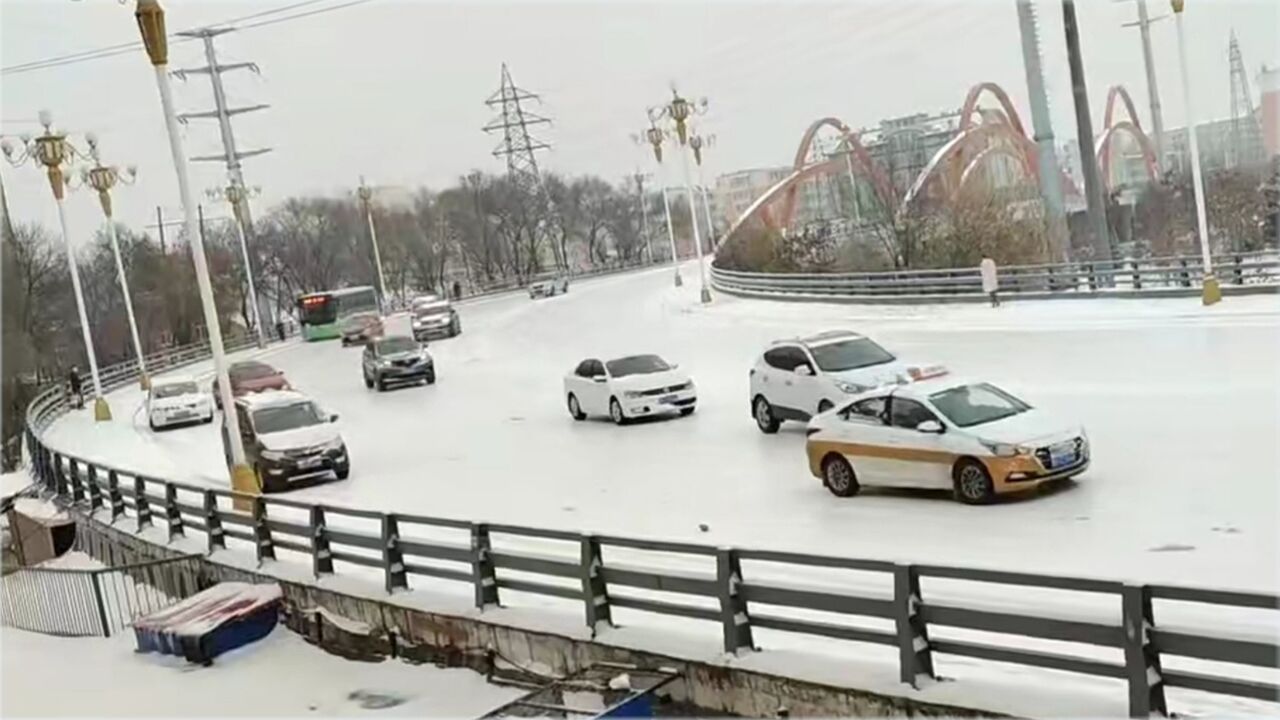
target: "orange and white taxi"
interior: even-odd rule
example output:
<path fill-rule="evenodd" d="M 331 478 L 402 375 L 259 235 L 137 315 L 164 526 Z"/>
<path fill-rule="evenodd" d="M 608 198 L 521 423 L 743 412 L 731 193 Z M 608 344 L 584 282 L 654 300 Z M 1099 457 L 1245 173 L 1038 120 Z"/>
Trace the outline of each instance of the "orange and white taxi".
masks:
<path fill-rule="evenodd" d="M 1082 425 L 1060 421 L 993 384 L 954 379 L 939 369 L 934 375 L 909 384 L 887 386 L 863 394 L 810 420 L 808 428 L 807 451 L 811 472 L 836 496 L 853 496 L 864 486 L 878 486 L 952 490 L 959 501 L 972 504 L 986 503 L 997 495 L 1031 488 L 1046 482 L 1073 477 L 1087 470 L 1090 460 L 1089 440 Z"/>

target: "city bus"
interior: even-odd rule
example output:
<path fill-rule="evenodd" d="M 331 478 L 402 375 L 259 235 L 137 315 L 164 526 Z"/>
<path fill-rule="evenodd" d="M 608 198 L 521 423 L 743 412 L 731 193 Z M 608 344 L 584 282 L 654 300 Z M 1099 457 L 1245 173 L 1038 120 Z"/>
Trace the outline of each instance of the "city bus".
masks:
<path fill-rule="evenodd" d="M 343 319 L 357 313 L 380 311 L 377 295 L 372 287 L 362 286 L 300 295 L 297 299 L 297 305 L 302 337 L 307 341 L 336 338 L 340 335 L 340 324 Z"/>

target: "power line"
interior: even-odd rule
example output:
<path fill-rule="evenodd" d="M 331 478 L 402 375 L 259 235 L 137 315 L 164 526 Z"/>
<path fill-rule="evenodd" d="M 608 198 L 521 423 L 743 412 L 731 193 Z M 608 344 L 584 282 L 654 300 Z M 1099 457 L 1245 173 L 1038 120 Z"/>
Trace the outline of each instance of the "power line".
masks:
<path fill-rule="evenodd" d="M 0 68 L 0 75 L 11 75 L 107 58 L 136 51 L 144 46 L 140 41 L 135 41 L 22 63 Z M 244 30 L 307 17 L 371 2 L 373 0 L 350 0 L 346 2 L 284 16 L 265 19 L 239 26 L 233 29 Z M 257 12 L 214 23 L 206 27 L 232 27 L 246 20 L 263 17 L 327 1 L 328 0 L 303 0 L 286 6 Z M 174 44 L 192 41 L 190 37 L 172 37 L 169 43 Z"/>

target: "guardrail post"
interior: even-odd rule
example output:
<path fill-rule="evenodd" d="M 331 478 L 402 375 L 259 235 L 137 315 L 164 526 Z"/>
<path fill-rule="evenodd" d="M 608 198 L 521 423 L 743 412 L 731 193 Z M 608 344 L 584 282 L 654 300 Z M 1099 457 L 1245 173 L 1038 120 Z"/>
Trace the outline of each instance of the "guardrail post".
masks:
<path fill-rule="evenodd" d="M 109 470 L 107 478 L 108 484 L 108 498 L 111 510 L 111 525 L 124 514 L 125 508 L 122 494 L 119 487 L 119 479 L 115 470 Z"/>
<path fill-rule="evenodd" d="M 333 574 L 334 570 L 329 538 L 327 534 L 325 515 L 322 506 L 311 506 L 310 511 L 310 524 L 313 570 L 313 574 L 317 579 L 323 574 Z"/>
<path fill-rule="evenodd" d="M 86 486 L 87 484 L 90 507 L 89 513 L 91 517 L 96 510 L 103 506 L 103 502 L 101 490 L 98 484 L 97 469 L 95 465 L 89 465 L 87 471 Z"/>
<path fill-rule="evenodd" d="M 1243 281 L 1242 258 L 1240 254 L 1236 254 L 1234 257 L 1234 266 L 1233 270 L 1234 284 L 1239 285 L 1244 285 Z"/>
<path fill-rule="evenodd" d="M 79 504 L 85 499 L 85 495 L 79 472 L 79 463 L 72 458 L 69 462 L 68 474 L 70 479 L 71 492 L 73 504 Z"/>
<path fill-rule="evenodd" d="M 181 536 L 185 536 L 182 518 L 176 499 L 176 488 L 170 483 L 165 483 L 165 508 L 168 532 L 168 540 L 172 541 L 174 537 Z"/>
<path fill-rule="evenodd" d="M 495 566 L 491 556 L 491 542 L 488 523 L 472 523 L 470 537 L 472 557 L 472 575 L 474 586 L 474 600 L 477 608 L 483 609 L 487 606 L 499 605 L 499 598 Z"/>
<path fill-rule="evenodd" d="M 203 507 L 206 526 L 208 553 L 212 554 L 215 549 L 225 549 L 226 545 L 225 536 L 217 506 L 217 496 L 210 490 L 204 490 L 203 495 Z"/>
<path fill-rule="evenodd" d="M 736 654 L 740 648 L 755 650 L 747 603 L 740 592 L 742 577 L 740 561 L 736 551 L 730 548 L 717 548 L 716 553 L 717 590 L 719 602 L 725 652 Z"/>
<path fill-rule="evenodd" d="M 1057 288 L 1054 267 L 1051 265 L 1047 267 L 1047 279 L 1048 289 L 1050 293 L 1055 292 Z"/>
<path fill-rule="evenodd" d="M 593 535 L 583 535 L 580 542 L 580 563 L 579 567 L 586 613 L 586 623 L 591 629 L 593 638 L 602 623 L 612 627 L 611 610 L 607 590 L 607 585 L 602 574 L 603 562 L 599 541 Z"/>
<path fill-rule="evenodd" d="M 1164 685 L 1159 654 L 1151 642 L 1149 630 L 1154 626 L 1150 592 L 1146 586 L 1126 584 L 1122 589 L 1122 614 L 1125 669 L 1129 692 L 1129 717 L 1148 717 L 1152 712 L 1167 716 L 1168 712 L 1164 692 Z"/>
<path fill-rule="evenodd" d="M 273 542 L 270 529 L 267 523 L 267 514 L 265 500 L 260 496 L 254 496 L 252 507 L 252 517 L 255 540 L 255 551 L 259 567 L 265 559 L 276 560 Z"/>
<path fill-rule="evenodd" d="M 1091 293 L 1097 290 L 1097 280 L 1093 263 L 1086 263 L 1085 268 L 1087 274 L 1088 286 Z"/>
<path fill-rule="evenodd" d="M 894 565 L 894 599 L 895 621 L 899 652 L 900 680 L 917 688 L 919 676 L 934 677 L 932 658 L 926 624 L 920 613 L 921 595 L 918 572 L 911 565 Z"/>
<path fill-rule="evenodd" d="M 395 588 L 408 589 L 407 575 L 400 546 L 398 527 L 398 522 L 394 514 L 384 514 L 382 517 L 381 530 L 382 550 L 385 588 L 388 593 L 392 593 Z"/>
<path fill-rule="evenodd" d="M 1141 275 L 1139 269 L 1139 264 L 1137 260 L 1131 261 L 1132 271 L 1132 281 L 1133 289 L 1138 290 L 1142 289 Z"/>
<path fill-rule="evenodd" d="M 102 571 L 93 571 L 90 575 L 95 602 L 102 636 L 105 637 L 110 637 L 110 628 L 107 617 L 100 582 L 100 576 Z"/>
<path fill-rule="evenodd" d="M 1188 269 L 1187 261 L 1184 259 L 1179 259 L 1179 263 L 1181 268 L 1180 277 L 1181 275 L 1181 285 L 1184 287 L 1191 287 L 1190 275 Z"/>
<path fill-rule="evenodd" d="M 134 492 L 135 510 L 137 517 L 137 531 L 141 531 L 144 527 L 152 525 L 152 516 L 150 506 L 145 494 L 146 487 L 144 479 L 140 476 L 136 476 L 134 482 Z"/>
<path fill-rule="evenodd" d="M 53 489 L 56 496 L 62 497 L 68 494 L 66 472 L 64 469 L 61 456 L 55 455 L 54 475 L 55 485 Z"/>

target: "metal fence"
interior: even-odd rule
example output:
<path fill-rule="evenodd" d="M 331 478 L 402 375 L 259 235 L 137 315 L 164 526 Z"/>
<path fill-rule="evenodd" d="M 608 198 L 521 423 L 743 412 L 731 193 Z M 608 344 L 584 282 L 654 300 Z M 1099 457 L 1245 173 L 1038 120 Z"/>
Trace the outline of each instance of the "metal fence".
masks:
<path fill-rule="evenodd" d="M 136 619 L 186 598 L 212 584 L 201 573 L 201 556 L 196 555 L 147 561 L 122 566 L 87 569 L 44 567 L 22 568 L 0 578 L 0 617 L 4 625 L 47 634 L 70 636 L 109 636 L 126 628 Z"/>
<path fill-rule="evenodd" d="M 767 273 L 726 270 L 712 264 L 712 283 L 723 292 L 783 299 L 856 299 L 880 301 L 914 301 L 972 299 L 985 297 L 978 268 L 852 273 Z M 1203 272 L 1203 262 L 1199 255 L 999 267 L 999 293 L 1027 299 L 1073 297 L 1151 297 L 1199 294 Z M 1225 292 L 1273 292 L 1280 288 L 1280 252 L 1218 254 L 1213 259 L 1214 272 Z"/>

